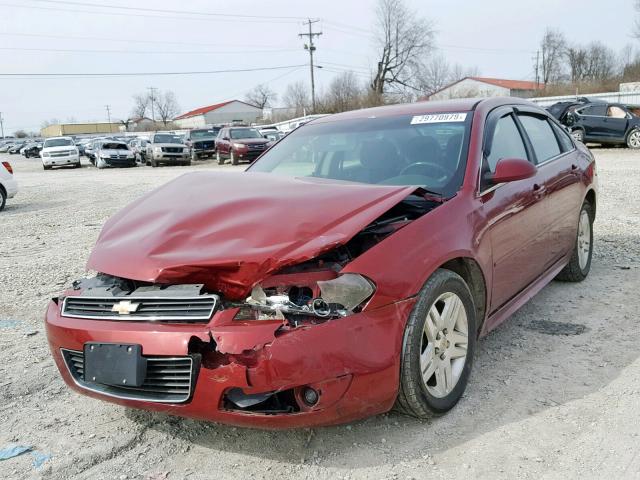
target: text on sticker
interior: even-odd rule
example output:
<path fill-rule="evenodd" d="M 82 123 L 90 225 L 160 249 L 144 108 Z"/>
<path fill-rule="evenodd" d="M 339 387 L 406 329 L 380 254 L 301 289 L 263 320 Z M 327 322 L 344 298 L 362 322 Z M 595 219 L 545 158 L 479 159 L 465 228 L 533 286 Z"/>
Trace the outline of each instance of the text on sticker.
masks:
<path fill-rule="evenodd" d="M 442 123 L 449 122 L 461 122 L 466 121 L 467 113 L 463 112 L 457 113 L 450 113 L 430 114 L 426 115 L 414 116 L 411 121 L 411 124 Z"/>

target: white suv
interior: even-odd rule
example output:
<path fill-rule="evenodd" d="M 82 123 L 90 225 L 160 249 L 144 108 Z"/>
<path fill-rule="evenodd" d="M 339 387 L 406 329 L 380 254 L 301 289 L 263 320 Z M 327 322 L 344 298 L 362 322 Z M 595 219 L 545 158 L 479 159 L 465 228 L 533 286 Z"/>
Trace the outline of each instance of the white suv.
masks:
<path fill-rule="evenodd" d="M 9 162 L 4 161 L 0 163 L 0 211 L 3 211 L 7 198 L 11 198 L 15 196 L 18 190 L 17 182 L 14 180 L 12 167 Z"/>
<path fill-rule="evenodd" d="M 71 165 L 77 168 L 81 166 L 80 160 L 79 151 L 71 137 L 53 137 L 45 140 L 42 150 L 40 154 L 42 161 L 44 170 L 50 169 L 54 166 Z"/>

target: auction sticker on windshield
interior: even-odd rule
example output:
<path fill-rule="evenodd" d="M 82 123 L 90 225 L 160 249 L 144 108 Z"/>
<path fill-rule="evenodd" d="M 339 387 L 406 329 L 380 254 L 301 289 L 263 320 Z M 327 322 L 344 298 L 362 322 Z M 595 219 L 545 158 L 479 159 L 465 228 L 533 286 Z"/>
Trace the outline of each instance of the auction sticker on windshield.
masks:
<path fill-rule="evenodd" d="M 448 122 L 463 122 L 466 120 L 467 114 L 466 112 L 460 112 L 458 113 L 452 113 L 430 114 L 427 115 L 413 116 L 411 123 L 412 124 L 443 123 Z"/>

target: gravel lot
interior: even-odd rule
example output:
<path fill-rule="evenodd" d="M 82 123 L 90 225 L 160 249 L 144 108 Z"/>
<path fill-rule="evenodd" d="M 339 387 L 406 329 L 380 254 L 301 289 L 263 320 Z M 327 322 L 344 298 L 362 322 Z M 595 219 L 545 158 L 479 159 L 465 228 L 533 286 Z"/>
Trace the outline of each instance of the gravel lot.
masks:
<path fill-rule="evenodd" d="M 596 149 L 601 190 L 595 229 L 595 253 L 590 277 L 581 284 L 552 283 L 500 328 L 480 342 L 470 384 L 460 404 L 446 416 L 424 423 L 393 413 L 345 426 L 285 432 L 246 430 L 130 410 L 77 395 L 65 387 L 49 355 L 42 320 L 47 300 L 84 273 L 84 263 L 105 219 L 136 197 L 187 171 L 210 169 L 233 170 L 208 162 L 189 167 L 119 169 L 99 171 L 89 165 L 79 170 L 43 171 L 38 160 L 0 154 L 0 159 L 12 161 L 21 190 L 0 215 L 0 449 L 10 443 L 26 444 L 51 457 L 38 469 L 33 466 L 34 456 L 29 454 L 0 462 L 0 478 L 39 478 L 192 479 L 217 477 L 235 479 L 289 477 L 321 479 L 346 478 L 601 478 L 640 478 L 640 340 L 638 324 L 640 273 L 640 153 L 621 149 Z"/>

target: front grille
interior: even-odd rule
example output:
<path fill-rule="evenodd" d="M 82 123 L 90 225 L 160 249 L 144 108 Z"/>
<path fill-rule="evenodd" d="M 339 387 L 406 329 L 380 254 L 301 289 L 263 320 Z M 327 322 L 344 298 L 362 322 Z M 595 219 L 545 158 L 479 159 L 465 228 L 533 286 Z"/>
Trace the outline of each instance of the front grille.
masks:
<path fill-rule="evenodd" d="M 210 149 L 214 147 L 214 142 L 210 141 L 211 142 L 198 142 L 194 143 L 194 148 L 198 150 L 201 150 Z"/>
<path fill-rule="evenodd" d="M 56 152 L 51 152 L 50 155 L 52 157 L 63 157 L 71 155 L 76 152 L 72 151 L 58 151 Z"/>
<path fill-rule="evenodd" d="M 162 148 L 162 152 L 171 153 L 183 153 L 183 148 L 181 147 L 160 147 Z"/>
<path fill-rule="evenodd" d="M 266 145 L 264 144 L 249 144 L 248 147 L 249 150 L 264 150 L 266 149 Z"/>
<path fill-rule="evenodd" d="M 145 356 L 147 363 L 147 370 L 144 383 L 139 387 L 130 387 L 106 385 L 87 381 L 84 377 L 84 353 L 80 351 L 61 349 L 62 356 L 68 369 L 76 384 L 82 388 L 117 398 L 164 403 L 182 403 L 188 401 L 192 393 L 198 368 L 194 368 L 194 358 L 188 356 L 180 357 Z"/>
<path fill-rule="evenodd" d="M 134 321 L 173 321 L 188 322 L 209 321 L 218 304 L 218 297 L 214 295 L 204 295 L 196 297 L 110 297 L 102 298 L 79 296 L 69 296 L 63 300 L 62 315 L 68 317 L 107 320 Z M 126 311 L 126 307 L 130 307 L 131 313 L 120 314 L 117 310 L 122 307 L 121 311 Z"/>
<path fill-rule="evenodd" d="M 111 159 L 126 159 L 129 157 L 125 154 L 113 154 L 108 157 Z"/>

